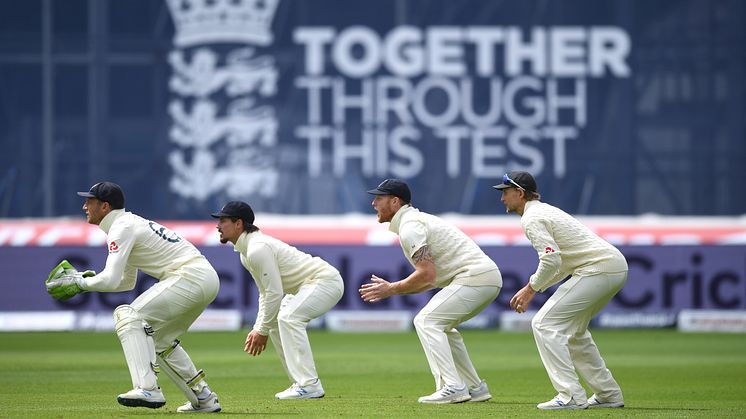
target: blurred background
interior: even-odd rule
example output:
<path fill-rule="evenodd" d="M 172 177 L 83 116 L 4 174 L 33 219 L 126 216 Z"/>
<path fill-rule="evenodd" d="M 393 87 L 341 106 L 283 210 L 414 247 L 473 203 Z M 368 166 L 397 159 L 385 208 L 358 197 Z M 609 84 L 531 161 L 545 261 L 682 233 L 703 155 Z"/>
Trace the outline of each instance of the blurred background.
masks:
<path fill-rule="evenodd" d="M 200 247 L 220 273 L 223 286 L 204 327 L 237 327 L 251 321 L 256 309 L 256 291 L 230 246 L 219 246 L 209 212 L 236 198 L 251 203 L 261 229 L 335 265 L 345 277 L 347 290 L 338 308 L 343 328 L 346 316 L 391 317 L 391 325 L 405 326 L 430 295 L 399 297 L 371 307 L 360 302 L 356 289 L 373 274 L 395 280 L 411 271 L 393 235 L 376 222 L 366 191 L 388 177 L 404 178 L 412 188 L 415 207 L 443 216 L 469 233 L 500 266 L 506 284 L 497 301 L 473 325 L 477 327 L 525 327 L 527 316 L 513 317 L 506 303 L 534 270 L 538 259 L 521 234 L 518 216 L 506 214 L 493 188 L 507 170 L 527 170 L 535 174 L 543 200 L 574 214 L 623 251 L 631 266 L 629 283 L 596 322 L 603 327 L 681 327 L 682 312 L 689 327 L 720 327 L 726 317 L 736 330 L 746 331 L 746 106 L 746 4 L 740 0 L 538 0 L 510 1 L 382 0 L 371 1 L 303 0 L 0 0 L 0 264 L 3 268 L 0 325 L 5 330 L 44 328 L 76 329 L 107 328 L 112 307 L 130 300 L 153 281 L 143 275 L 136 291 L 117 294 L 84 294 L 65 303 L 51 301 L 41 285 L 49 270 L 63 257 L 82 268 L 103 269 L 105 235 L 83 221 L 82 200 L 74 193 L 105 179 L 122 185 L 129 210 L 163 223 Z"/>

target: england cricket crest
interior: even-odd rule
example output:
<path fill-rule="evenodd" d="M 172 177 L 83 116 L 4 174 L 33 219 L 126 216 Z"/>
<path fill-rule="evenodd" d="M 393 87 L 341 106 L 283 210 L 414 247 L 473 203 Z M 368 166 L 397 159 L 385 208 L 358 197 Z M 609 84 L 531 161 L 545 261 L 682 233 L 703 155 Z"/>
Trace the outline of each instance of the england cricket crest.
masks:
<path fill-rule="evenodd" d="M 181 197 L 203 202 L 212 197 L 236 199 L 251 197 L 271 198 L 277 194 L 278 175 L 276 150 L 278 124 L 275 109 L 266 103 L 277 92 L 278 72 L 274 57 L 262 54 L 261 49 L 273 43 L 271 25 L 279 0 L 166 0 L 175 25 L 174 48 L 168 58 L 172 71 L 169 86 L 172 96 L 168 110 L 172 120 L 169 138 L 174 147 L 169 154 L 172 176 L 169 183 L 170 190 Z"/>

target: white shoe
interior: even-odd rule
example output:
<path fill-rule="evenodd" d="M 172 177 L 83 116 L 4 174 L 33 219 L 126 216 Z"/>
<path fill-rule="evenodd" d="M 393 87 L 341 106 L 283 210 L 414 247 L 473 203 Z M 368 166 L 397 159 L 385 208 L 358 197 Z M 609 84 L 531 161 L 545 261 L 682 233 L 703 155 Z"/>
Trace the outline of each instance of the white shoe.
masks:
<path fill-rule="evenodd" d="M 485 381 L 481 381 L 479 386 L 469 389 L 469 393 L 471 397 L 470 402 L 482 402 L 490 400 L 492 397 L 490 393 L 487 385 Z"/>
<path fill-rule="evenodd" d="M 624 407 L 624 400 L 614 402 L 608 401 L 601 401 L 595 393 L 588 400 L 588 404 L 590 408 L 620 408 Z"/>
<path fill-rule="evenodd" d="M 446 404 L 466 402 L 472 398 L 466 385 L 459 389 L 445 384 L 441 389 L 428 396 L 423 396 L 418 399 L 418 402 L 432 404 Z"/>
<path fill-rule="evenodd" d="M 306 399 L 321 398 L 325 396 L 325 393 L 320 381 L 317 379 L 315 383 L 307 386 L 301 386 L 295 383 L 285 390 L 276 394 L 275 393 L 275 398 L 283 400 L 296 399 Z"/>
<path fill-rule="evenodd" d="M 165 405 L 166 401 L 164 396 L 160 389 L 160 388 L 149 390 L 137 387 L 123 394 L 118 395 L 117 400 L 119 404 L 129 407 L 136 407 L 159 408 Z"/>
<path fill-rule="evenodd" d="M 588 403 L 578 404 L 572 398 L 567 402 L 562 401 L 559 395 L 551 400 L 537 405 L 537 409 L 548 410 L 573 409 L 586 409 L 589 407 Z"/>
<path fill-rule="evenodd" d="M 177 408 L 177 413 L 206 413 L 219 412 L 221 411 L 221 407 L 219 403 L 217 393 L 211 392 L 207 398 L 203 399 L 199 399 L 199 404 L 196 408 L 191 402 L 187 402 L 183 405 Z"/>

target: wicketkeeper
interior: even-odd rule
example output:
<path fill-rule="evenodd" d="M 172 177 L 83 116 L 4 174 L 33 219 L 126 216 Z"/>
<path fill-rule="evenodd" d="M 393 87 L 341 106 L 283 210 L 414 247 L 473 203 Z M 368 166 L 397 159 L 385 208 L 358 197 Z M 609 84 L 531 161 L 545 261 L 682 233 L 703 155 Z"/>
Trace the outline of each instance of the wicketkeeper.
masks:
<path fill-rule="evenodd" d="M 124 406 L 158 408 L 167 403 L 158 384 L 156 374 L 160 371 L 165 372 L 184 393 L 189 401 L 176 409 L 181 413 L 204 412 L 217 412 L 221 410 L 216 393 L 212 392 L 204 379 L 205 373 L 197 368 L 177 340 L 216 297 L 219 287 L 218 275 L 204 256 L 190 243 L 163 226 L 124 210 L 124 195 L 119 185 L 109 182 L 101 182 L 92 186 L 88 192 L 77 192 L 86 199 L 83 209 L 86 213 L 88 223 L 98 225 L 107 235 L 108 255 L 104 270 L 97 274 L 93 271 L 79 272 L 65 260 L 53 270 L 47 281 L 48 292 L 56 299 L 65 300 L 86 291 L 117 292 L 130 290 L 135 287 L 138 269 L 160 281 L 128 304 L 118 306 L 114 311 L 115 326 L 131 376 L 133 389 L 118 396 L 117 401 Z"/>

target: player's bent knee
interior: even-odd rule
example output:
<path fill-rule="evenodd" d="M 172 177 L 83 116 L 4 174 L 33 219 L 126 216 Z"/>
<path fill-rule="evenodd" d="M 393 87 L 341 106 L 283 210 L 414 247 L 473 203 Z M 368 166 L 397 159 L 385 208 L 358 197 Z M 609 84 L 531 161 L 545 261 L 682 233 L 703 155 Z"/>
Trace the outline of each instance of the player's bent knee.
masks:
<path fill-rule="evenodd" d="M 433 324 L 430 320 L 428 314 L 420 312 L 414 317 L 413 322 L 415 329 L 419 330 L 423 330 L 428 328 L 432 328 Z"/>
<path fill-rule="evenodd" d="M 534 333 L 539 333 L 543 330 L 543 326 L 542 321 L 543 317 L 538 315 L 535 315 L 531 321 L 531 327 Z"/>
<path fill-rule="evenodd" d="M 119 333 L 124 330 L 132 328 L 143 328 L 143 321 L 138 312 L 130 305 L 120 305 L 114 310 L 115 330 Z"/>
<path fill-rule="evenodd" d="M 293 310 L 285 309 L 281 308 L 277 316 L 277 321 L 278 325 L 283 324 L 288 325 L 292 325 L 308 323 L 309 322 L 305 320 L 305 316 L 301 317 L 297 315 L 297 310 Z"/>
<path fill-rule="evenodd" d="M 532 331 L 535 337 L 550 339 L 558 341 L 568 341 L 569 336 L 564 329 L 553 323 L 544 316 L 536 315 L 531 322 Z"/>
<path fill-rule="evenodd" d="M 277 319 L 278 323 L 278 326 L 288 327 L 289 326 L 303 326 L 305 325 L 304 321 L 297 318 L 290 314 L 285 313 L 278 315 Z"/>

